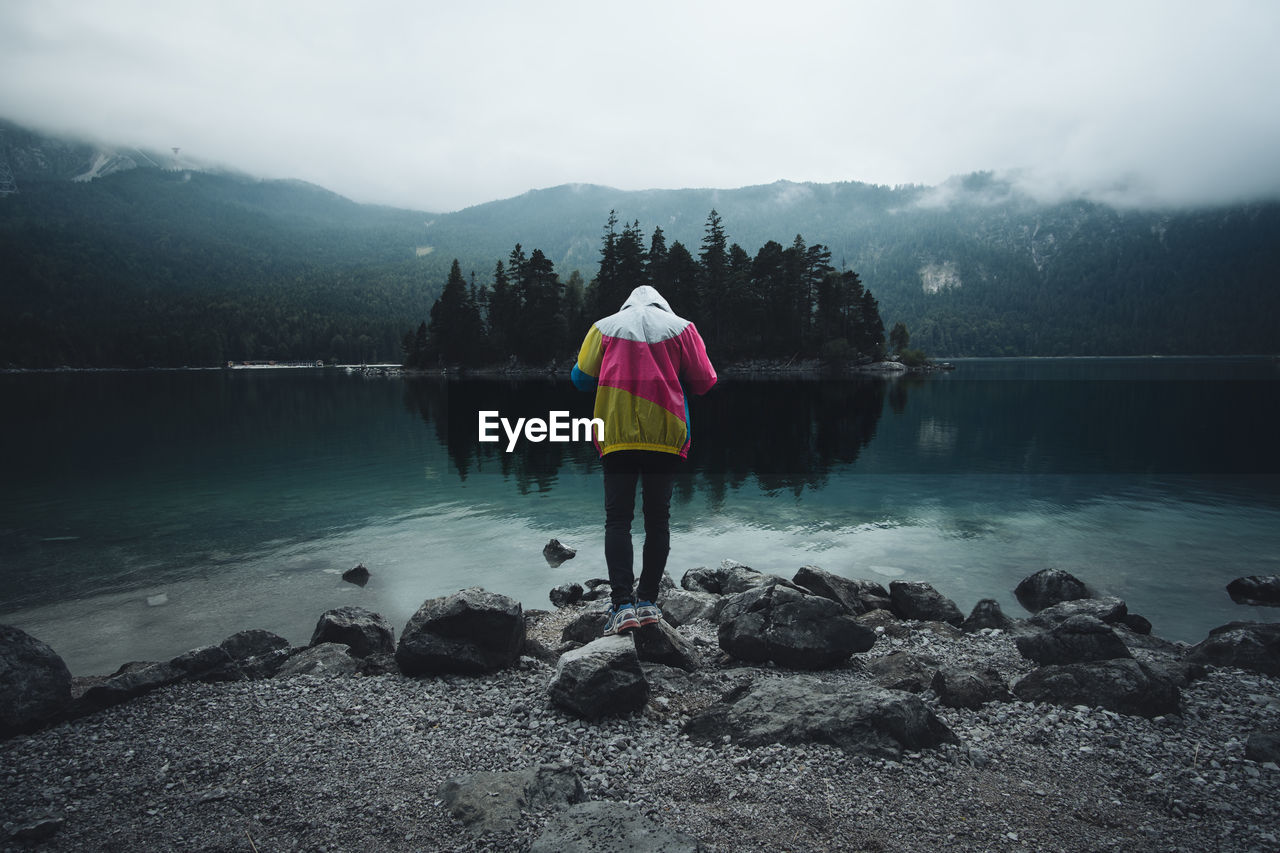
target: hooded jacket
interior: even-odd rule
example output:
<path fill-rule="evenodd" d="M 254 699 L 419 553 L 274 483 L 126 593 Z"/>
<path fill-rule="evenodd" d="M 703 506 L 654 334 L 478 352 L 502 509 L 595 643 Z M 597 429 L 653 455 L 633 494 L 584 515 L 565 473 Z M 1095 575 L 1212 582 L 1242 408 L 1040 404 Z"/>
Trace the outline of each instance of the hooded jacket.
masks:
<path fill-rule="evenodd" d="M 695 324 L 676 315 L 657 289 L 647 285 L 636 288 L 618 312 L 596 322 L 586 335 L 572 373 L 573 382 L 580 390 L 596 392 L 593 416 L 604 421 L 603 439 L 595 442 L 601 456 L 617 450 L 649 450 L 688 456 L 691 434 L 685 388 L 699 395 L 706 393 L 718 380 Z"/>

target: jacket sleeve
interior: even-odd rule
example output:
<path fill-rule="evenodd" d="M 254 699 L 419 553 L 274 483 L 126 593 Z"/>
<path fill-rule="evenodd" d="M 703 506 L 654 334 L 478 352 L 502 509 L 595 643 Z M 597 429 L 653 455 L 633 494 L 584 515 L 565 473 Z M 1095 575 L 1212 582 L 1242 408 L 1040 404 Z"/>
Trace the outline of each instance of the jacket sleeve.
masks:
<path fill-rule="evenodd" d="M 602 335 L 597 326 L 593 324 L 581 346 L 576 363 L 571 373 L 571 378 L 575 386 L 581 391 L 593 391 L 596 387 L 601 368 L 603 356 L 603 342 Z"/>
<path fill-rule="evenodd" d="M 691 322 L 681 334 L 681 380 L 689 390 L 698 395 L 704 394 L 716 384 L 718 377 L 708 357 L 703 340 Z"/>

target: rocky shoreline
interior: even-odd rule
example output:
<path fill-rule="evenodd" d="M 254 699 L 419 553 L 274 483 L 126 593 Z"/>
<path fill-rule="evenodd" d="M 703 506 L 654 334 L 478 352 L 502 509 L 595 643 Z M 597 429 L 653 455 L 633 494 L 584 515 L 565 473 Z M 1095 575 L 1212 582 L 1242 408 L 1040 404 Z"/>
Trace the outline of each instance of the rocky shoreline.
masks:
<path fill-rule="evenodd" d="M 1195 646 L 1161 640 L 1123 601 L 1099 597 L 1065 572 L 1037 572 L 1017 587 L 1029 618 L 1011 619 L 988 599 L 966 617 L 928 584 L 894 582 L 889 589 L 807 567 L 787 579 L 730 562 L 667 579 L 660 599 L 667 621 L 629 636 L 599 639 L 608 585 L 593 580 L 552 590 L 553 611 L 529 610 L 501 595 L 471 589 L 424 603 L 398 638 L 383 618 L 355 607 L 324 613 L 309 647 L 297 649 L 266 631 L 248 631 L 166 662 L 130 664 L 108 678 L 71 680 L 47 646 L 8 627 L 0 641 L 0 848 L 7 850 L 599 850 L 1009 850 L 1265 850 L 1280 846 L 1280 624 L 1232 622 Z"/>

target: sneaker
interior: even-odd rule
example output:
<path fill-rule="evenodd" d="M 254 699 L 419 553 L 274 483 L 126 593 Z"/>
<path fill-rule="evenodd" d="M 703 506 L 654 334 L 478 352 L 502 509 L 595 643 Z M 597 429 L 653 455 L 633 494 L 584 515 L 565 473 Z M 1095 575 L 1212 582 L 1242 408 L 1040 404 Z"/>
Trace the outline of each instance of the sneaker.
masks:
<path fill-rule="evenodd" d="M 636 629 L 641 624 L 637 617 L 636 610 L 632 603 L 628 602 L 612 607 L 609 612 L 609 618 L 602 634 L 608 636 Z"/>
<path fill-rule="evenodd" d="M 636 603 L 636 616 L 638 620 L 638 626 L 644 626 L 654 624 L 662 620 L 662 613 L 659 607 L 650 601 L 643 600 Z"/>

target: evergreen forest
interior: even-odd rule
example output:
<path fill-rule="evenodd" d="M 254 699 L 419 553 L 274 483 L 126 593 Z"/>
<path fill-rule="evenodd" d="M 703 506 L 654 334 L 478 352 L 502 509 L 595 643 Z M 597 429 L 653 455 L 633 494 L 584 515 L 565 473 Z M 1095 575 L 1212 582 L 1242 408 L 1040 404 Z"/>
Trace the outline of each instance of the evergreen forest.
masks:
<path fill-rule="evenodd" d="M 759 358 L 787 361 L 820 358 L 831 363 L 867 362 L 885 355 L 885 332 L 876 301 L 853 270 L 836 270 L 828 248 L 797 235 L 788 247 L 770 239 L 752 257 L 739 244 L 730 242 L 719 213 L 711 210 L 696 257 L 679 240 L 668 244 L 660 226 L 646 240 L 638 220 L 620 227 L 615 211 L 611 211 L 603 234 L 598 272 L 585 287 L 577 269 L 562 283 L 551 262 L 539 248 L 527 254 L 518 243 L 506 259 L 497 261 L 491 279 L 478 285 L 474 277 L 468 282 L 455 258 L 442 293 L 423 322 L 402 340 L 407 368 L 500 363 L 510 359 L 526 364 L 552 363 L 574 352 L 593 320 L 617 312 L 635 287 L 651 285 L 664 295 L 676 313 L 695 322 L 714 360 L 725 362 Z"/>

